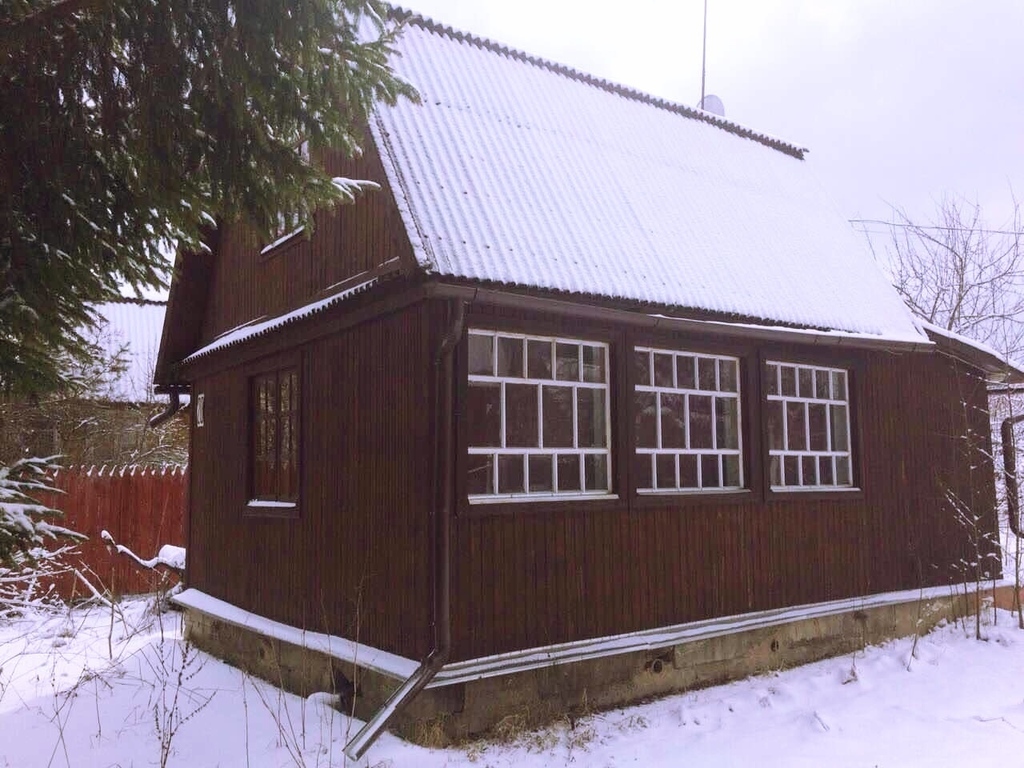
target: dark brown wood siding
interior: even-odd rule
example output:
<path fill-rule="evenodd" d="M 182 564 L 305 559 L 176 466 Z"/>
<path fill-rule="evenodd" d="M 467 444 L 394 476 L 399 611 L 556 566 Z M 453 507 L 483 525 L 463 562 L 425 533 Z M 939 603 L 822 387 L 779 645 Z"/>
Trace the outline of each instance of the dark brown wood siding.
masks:
<path fill-rule="evenodd" d="M 995 529 L 994 490 L 984 383 L 970 369 L 936 353 L 894 354 L 722 345 L 718 351 L 740 355 L 746 368 L 744 406 L 751 491 L 726 497 L 637 497 L 631 490 L 627 463 L 617 472 L 619 501 L 462 505 L 454 530 L 453 622 L 454 658 L 459 659 L 759 610 L 963 581 L 960 559 L 976 560 L 964 527 L 957 522 L 949 495 L 968 502 L 986 533 Z M 760 361 L 767 357 L 818 362 L 850 369 L 858 492 L 770 493 L 760 476 L 762 446 L 757 414 Z M 638 342 L 680 349 L 707 347 L 698 338 L 639 336 L 621 329 L 558 322 L 563 334 L 609 339 L 619 360 L 612 408 L 630 404 L 629 369 L 621 363 L 622 352 Z M 553 322 L 507 312 L 474 314 L 470 324 L 550 334 Z M 632 415 L 622 418 L 613 413 L 620 453 Z M 974 435 L 973 451 L 963 435 Z"/>
<path fill-rule="evenodd" d="M 435 392 L 433 357 L 441 337 L 434 330 L 443 319 L 438 305 L 421 304 L 292 349 L 285 330 L 279 336 L 283 352 L 236 366 L 194 382 L 193 396 L 205 395 L 205 425 L 194 429 L 188 576 L 190 585 L 253 612 L 309 630 L 334 632 L 414 659 L 429 651 L 431 612 L 431 507 L 434 498 Z M 247 503 L 248 378 L 254 371 L 291 363 L 300 360 L 301 414 L 301 489 L 297 510 L 275 517 L 253 515 Z"/>
<path fill-rule="evenodd" d="M 411 248 L 377 154 L 368 141 L 366 152 L 360 158 L 346 159 L 337 152 L 325 157 L 325 167 L 330 175 L 375 181 L 382 189 L 363 192 L 353 204 L 339 205 L 336 210 L 319 212 L 315 217 L 316 229 L 312 238 L 301 233 L 262 255 L 262 244 L 240 223 L 223 226 L 211 272 L 208 298 L 199 345 L 207 343 L 216 336 L 260 316 L 278 315 L 322 297 L 331 286 L 396 258 L 412 262 Z"/>

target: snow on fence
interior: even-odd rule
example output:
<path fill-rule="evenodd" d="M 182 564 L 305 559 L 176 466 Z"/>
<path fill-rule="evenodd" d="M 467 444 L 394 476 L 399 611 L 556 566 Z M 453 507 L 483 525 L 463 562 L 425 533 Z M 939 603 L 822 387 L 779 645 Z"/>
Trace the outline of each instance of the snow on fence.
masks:
<path fill-rule="evenodd" d="M 64 513 L 61 524 L 89 537 L 69 560 L 68 565 L 86 568 L 85 575 L 96 588 L 118 595 L 145 593 L 161 588 L 161 579 L 169 579 L 168 586 L 178 580 L 174 574 L 142 570 L 125 556 L 115 553 L 102 539 L 101 532 L 107 529 L 117 542 L 146 557 L 155 554 L 163 544 L 185 546 L 184 520 L 187 479 L 187 468 L 180 466 L 74 466 L 58 470 L 53 485 L 63 493 L 46 495 L 41 501 Z M 84 596 L 85 589 L 72 573 L 58 580 L 57 588 L 64 599 Z"/>

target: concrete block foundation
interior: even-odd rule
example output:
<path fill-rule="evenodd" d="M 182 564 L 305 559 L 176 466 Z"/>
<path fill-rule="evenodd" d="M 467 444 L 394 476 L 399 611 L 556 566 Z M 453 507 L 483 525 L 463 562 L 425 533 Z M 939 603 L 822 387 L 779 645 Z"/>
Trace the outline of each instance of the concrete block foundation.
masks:
<path fill-rule="evenodd" d="M 927 595 L 911 593 L 772 612 L 622 636 L 605 645 L 599 640 L 544 649 L 547 662 L 518 660 L 515 654 L 451 664 L 391 723 L 391 729 L 410 740 L 435 746 L 513 725 L 517 728 L 537 726 L 567 716 L 571 717 L 694 688 L 708 686 L 857 651 L 865 646 L 929 631 L 942 620 L 955 620 L 973 611 L 977 595 L 961 587 L 943 594 L 931 589 Z M 185 636 L 200 648 L 282 688 L 304 696 L 321 690 L 341 695 L 343 710 L 367 721 L 401 683 L 401 677 L 360 665 L 358 660 L 289 642 L 195 608 L 185 607 Z M 1002 585 L 981 591 L 981 600 L 1009 607 L 1013 597 L 1012 586 Z"/>

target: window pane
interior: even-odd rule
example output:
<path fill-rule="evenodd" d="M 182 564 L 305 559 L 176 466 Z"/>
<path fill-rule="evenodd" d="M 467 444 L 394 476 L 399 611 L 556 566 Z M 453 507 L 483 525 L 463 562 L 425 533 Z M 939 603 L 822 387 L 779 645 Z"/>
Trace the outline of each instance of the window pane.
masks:
<path fill-rule="evenodd" d="M 605 353 L 606 351 L 604 347 L 584 345 L 582 348 L 583 368 L 583 381 L 587 382 L 602 383 L 607 381 L 606 374 Z"/>
<path fill-rule="evenodd" d="M 796 374 L 794 368 L 787 366 L 780 366 L 781 394 L 785 396 L 796 396 Z"/>
<path fill-rule="evenodd" d="M 634 460 L 634 469 L 636 481 L 636 485 L 638 489 L 650 489 L 654 487 L 653 482 L 652 467 L 653 457 L 649 454 L 636 454 Z"/>
<path fill-rule="evenodd" d="M 467 491 L 468 495 L 494 494 L 493 479 L 493 455 L 487 454 L 476 455 L 469 454 L 467 464 Z"/>
<path fill-rule="evenodd" d="M 475 334 L 470 334 L 468 340 L 468 371 L 470 375 L 493 375 L 493 352 L 494 340 L 493 336 L 486 336 Z"/>
<path fill-rule="evenodd" d="M 671 454 L 660 454 L 656 456 L 657 479 L 657 488 L 677 488 L 676 483 L 675 468 L 676 470 L 675 456 Z"/>
<path fill-rule="evenodd" d="M 654 385 L 660 387 L 673 387 L 673 359 L 671 355 L 654 353 Z"/>
<path fill-rule="evenodd" d="M 702 487 L 707 488 L 715 488 L 720 487 L 718 456 L 714 454 L 705 454 L 700 456 L 701 477 Z"/>
<path fill-rule="evenodd" d="M 716 391 L 717 387 L 716 380 L 716 360 L 712 358 L 703 358 L 698 358 L 698 379 L 699 389 L 706 391 Z"/>
<path fill-rule="evenodd" d="M 524 374 L 523 361 L 523 340 L 518 338 L 498 337 L 497 358 L 497 376 L 521 378 Z"/>
<path fill-rule="evenodd" d="M 711 448 L 713 431 L 712 418 L 712 398 L 707 396 L 690 395 L 689 400 L 689 428 L 690 448 Z"/>
<path fill-rule="evenodd" d="M 829 405 L 831 418 L 832 440 L 832 450 L 839 451 L 850 451 L 849 443 L 848 426 L 847 407 L 843 405 Z"/>
<path fill-rule="evenodd" d="M 737 449 L 739 445 L 739 439 L 738 398 L 716 398 L 716 448 L 721 449 Z"/>
<path fill-rule="evenodd" d="M 650 351 L 634 351 L 633 361 L 634 363 L 634 378 L 638 386 L 651 386 Z"/>
<path fill-rule="evenodd" d="M 813 451 L 824 451 L 828 450 L 828 442 L 826 405 L 814 403 L 807 406 L 810 434 L 810 443 L 809 448 Z"/>
<path fill-rule="evenodd" d="M 719 381 L 721 391 L 728 392 L 736 392 L 738 385 L 738 374 L 736 361 L 730 360 L 719 360 Z"/>
<path fill-rule="evenodd" d="M 554 490 L 553 481 L 553 456 L 549 455 L 531 455 L 528 460 L 529 472 L 529 491 L 537 493 L 544 492 L 550 492 Z"/>
<path fill-rule="evenodd" d="M 778 378 L 778 372 L 779 366 L 771 363 L 765 363 L 764 382 L 765 390 L 767 395 L 776 395 L 780 394 Z"/>
<path fill-rule="evenodd" d="M 850 461 L 848 457 L 836 457 L 836 484 L 842 486 L 847 486 L 852 484 L 850 466 Z"/>
<path fill-rule="evenodd" d="M 656 448 L 656 399 L 656 395 L 652 392 L 636 392 L 634 396 L 635 408 L 635 425 L 637 446 L 645 448 Z"/>
<path fill-rule="evenodd" d="M 575 454 L 568 455 L 559 455 L 557 459 L 557 471 L 558 475 L 557 479 L 559 491 L 578 491 L 581 489 L 580 484 L 580 456 Z"/>
<path fill-rule="evenodd" d="M 723 469 L 723 487 L 740 487 L 739 464 L 739 457 L 735 455 L 727 455 L 722 457 Z"/>
<path fill-rule="evenodd" d="M 543 386 L 543 409 L 544 447 L 573 447 L 573 391 L 572 387 Z"/>
<path fill-rule="evenodd" d="M 816 457 L 812 456 L 801 456 L 802 472 L 802 484 L 806 486 L 812 486 L 817 484 L 817 478 L 816 474 L 817 462 Z"/>
<path fill-rule="evenodd" d="M 834 485 L 835 480 L 833 470 L 833 458 L 828 456 L 819 457 L 819 482 L 823 485 Z"/>
<path fill-rule="evenodd" d="M 696 388 L 695 364 L 696 364 L 695 358 L 689 356 L 681 355 L 676 358 L 677 384 L 678 388 L 685 389 L 692 389 Z"/>
<path fill-rule="evenodd" d="M 500 493 L 522 493 L 524 489 L 524 474 L 523 465 L 525 457 L 520 455 L 499 455 L 498 460 L 498 480 Z"/>
<path fill-rule="evenodd" d="M 528 384 L 505 384 L 506 409 L 505 420 L 506 447 L 538 447 L 538 415 L 537 386 Z"/>
<path fill-rule="evenodd" d="M 782 486 L 782 458 L 779 456 L 771 456 L 769 460 L 770 480 L 771 486 Z"/>
<path fill-rule="evenodd" d="M 551 341 L 527 340 L 527 374 L 529 378 L 551 379 L 551 364 L 552 346 Z"/>
<path fill-rule="evenodd" d="M 579 389 L 577 393 L 578 405 L 578 447 L 606 447 L 605 393 L 603 389 Z"/>
<path fill-rule="evenodd" d="M 799 396 L 809 398 L 814 396 L 813 371 L 807 368 L 798 368 L 799 384 Z"/>
<path fill-rule="evenodd" d="M 556 343 L 556 377 L 558 380 L 573 381 L 580 381 L 579 359 L 580 347 L 576 344 Z"/>
<path fill-rule="evenodd" d="M 679 394 L 661 393 L 661 448 L 686 448 L 685 421 L 686 416 L 685 405 L 685 395 Z"/>
<path fill-rule="evenodd" d="M 832 398 L 836 400 L 847 400 L 846 373 L 842 371 L 832 371 Z"/>
<path fill-rule="evenodd" d="M 784 450 L 784 444 L 783 420 L 784 404 L 782 401 L 770 401 L 765 404 L 765 411 L 766 427 L 768 435 L 769 450 Z"/>
<path fill-rule="evenodd" d="M 692 489 L 698 487 L 698 457 L 694 454 L 685 454 L 679 456 L 679 473 L 680 471 L 679 484 L 680 488 Z"/>
<path fill-rule="evenodd" d="M 467 389 L 466 418 L 468 444 L 473 447 L 500 446 L 500 428 L 501 424 L 500 399 L 500 386 L 497 382 L 491 383 L 483 383 L 471 382 Z"/>
<path fill-rule="evenodd" d="M 799 461 L 797 456 L 786 456 L 784 459 L 784 484 L 790 486 L 795 486 L 799 485 Z"/>
<path fill-rule="evenodd" d="M 830 372 L 826 371 L 818 370 L 815 373 L 815 397 L 819 399 L 829 399 L 830 393 Z"/>
<path fill-rule="evenodd" d="M 786 446 L 788 450 L 806 450 L 805 415 L 804 403 L 794 402 L 787 402 L 786 407 L 788 444 Z"/>
<path fill-rule="evenodd" d="M 587 454 L 584 456 L 585 478 L 585 490 L 592 491 L 607 490 L 608 486 L 607 471 L 607 457 L 603 454 Z"/>

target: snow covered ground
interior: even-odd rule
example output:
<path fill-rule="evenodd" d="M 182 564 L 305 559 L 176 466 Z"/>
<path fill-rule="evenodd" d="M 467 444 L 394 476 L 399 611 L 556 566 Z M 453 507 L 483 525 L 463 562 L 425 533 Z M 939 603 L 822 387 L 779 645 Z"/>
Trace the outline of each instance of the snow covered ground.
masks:
<path fill-rule="evenodd" d="M 1024 633 L 1016 628 L 1016 618 L 1002 611 L 982 629 L 987 640 L 975 641 L 971 628 L 945 626 L 919 641 L 912 656 L 913 639 L 903 639 L 850 656 L 624 709 L 595 714 L 580 721 L 517 735 L 509 743 L 477 742 L 460 749 L 432 750 L 409 745 L 386 733 L 369 752 L 363 765 L 391 768 L 586 766 L 956 766 L 1024 763 Z M 122 603 L 118 612 L 96 607 L 0 623 L 0 764 L 3 768 L 141 766 L 156 765 L 245 767 L 347 765 L 341 748 L 359 725 L 329 707 L 321 696 L 304 700 L 281 692 L 181 643 L 177 614 L 153 617 L 143 599 Z"/>

